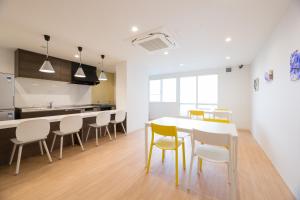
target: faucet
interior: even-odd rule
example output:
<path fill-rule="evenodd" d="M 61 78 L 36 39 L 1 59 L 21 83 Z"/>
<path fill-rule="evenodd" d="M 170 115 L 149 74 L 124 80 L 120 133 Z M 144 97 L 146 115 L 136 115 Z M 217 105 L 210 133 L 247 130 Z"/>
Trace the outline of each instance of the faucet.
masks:
<path fill-rule="evenodd" d="M 52 110 L 53 106 L 53 101 L 52 101 L 50 102 L 49 103 L 49 108 L 51 108 Z"/>

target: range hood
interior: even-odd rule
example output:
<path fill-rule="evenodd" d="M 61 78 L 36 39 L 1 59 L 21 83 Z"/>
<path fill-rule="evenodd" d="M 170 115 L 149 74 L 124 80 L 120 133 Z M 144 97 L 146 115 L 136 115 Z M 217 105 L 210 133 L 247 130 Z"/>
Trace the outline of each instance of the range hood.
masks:
<path fill-rule="evenodd" d="M 98 79 L 97 72 L 97 68 L 92 66 L 81 64 L 82 68 L 86 76 L 85 78 L 81 78 L 77 77 L 74 76 L 76 72 L 79 67 L 80 64 L 75 62 L 72 62 L 71 71 L 71 83 L 76 84 L 92 85 L 96 85 L 100 83 L 100 82 Z"/>

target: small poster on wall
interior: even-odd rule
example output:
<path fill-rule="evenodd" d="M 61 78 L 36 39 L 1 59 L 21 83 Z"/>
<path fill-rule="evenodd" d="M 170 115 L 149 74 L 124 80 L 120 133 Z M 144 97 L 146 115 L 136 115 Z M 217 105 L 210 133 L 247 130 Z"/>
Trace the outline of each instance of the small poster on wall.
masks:
<path fill-rule="evenodd" d="M 290 77 L 292 81 L 295 81 L 300 79 L 300 52 L 298 50 L 294 51 L 291 55 L 290 60 Z"/>
<path fill-rule="evenodd" d="M 271 81 L 273 80 L 273 70 L 269 70 L 268 72 L 265 72 L 265 76 L 264 76 L 266 81 L 270 82 Z"/>
<path fill-rule="evenodd" d="M 259 89 L 259 78 L 256 78 L 254 81 L 254 91 L 256 91 L 256 93 Z"/>

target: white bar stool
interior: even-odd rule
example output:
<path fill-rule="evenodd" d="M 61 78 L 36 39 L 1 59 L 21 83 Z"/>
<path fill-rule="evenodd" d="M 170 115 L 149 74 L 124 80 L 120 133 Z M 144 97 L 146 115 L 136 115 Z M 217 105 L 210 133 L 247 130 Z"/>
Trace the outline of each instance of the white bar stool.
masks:
<path fill-rule="evenodd" d="M 80 138 L 78 133 L 82 127 L 83 123 L 83 121 L 81 117 L 79 116 L 69 116 L 63 118 L 60 123 L 60 130 L 54 131 L 53 130 L 54 136 L 52 144 L 50 152 L 51 151 L 52 153 L 53 150 L 56 138 L 56 136 L 60 136 L 60 154 L 59 159 L 62 159 L 63 141 L 63 137 L 66 135 L 70 135 L 72 140 L 72 144 L 74 147 L 74 139 L 73 134 L 76 134 L 78 141 L 81 147 L 82 151 L 84 151 L 84 147 L 83 146 Z"/>
<path fill-rule="evenodd" d="M 40 147 L 41 155 L 43 155 L 43 150 L 42 143 L 44 147 L 47 155 L 50 162 L 52 162 L 52 159 L 49 153 L 46 142 L 45 141 L 49 133 L 50 129 L 50 124 L 47 120 L 43 119 L 38 119 L 34 120 L 30 120 L 22 122 L 17 126 L 16 131 L 16 138 L 11 139 L 11 140 L 14 144 L 9 163 L 11 166 L 14 156 L 17 145 L 18 147 L 19 145 L 17 162 L 15 174 L 19 174 L 19 170 L 21 157 L 22 153 L 23 145 L 35 142 L 38 142 Z"/>
<path fill-rule="evenodd" d="M 116 120 L 113 120 L 109 123 L 112 123 L 114 126 L 114 137 L 116 140 L 116 126 L 117 124 L 121 124 L 122 127 L 125 134 L 126 135 L 127 133 L 124 127 L 123 123 L 125 120 L 126 116 L 126 112 L 121 110 L 117 111 L 116 110 L 115 119 Z"/>
<path fill-rule="evenodd" d="M 95 132 L 96 138 L 96 144 L 98 147 L 98 128 L 100 131 L 100 137 L 102 136 L 101 131 L 101 127 L 105 127 L 105 131 L 104 136 L 106 133 L 107 132 L 111 141 L 111 139 L 112 139 L 109 131 L 108 126 L 110 122 L 111 115 L 109 113 L 105 112 L 102 112 L 98 114 L 96 118 L 96 122 L 97 123 L 89 124 L 88 134 L 87 132 L 86 141 L 87 141 L 89 136 L 90 130 L 91 128 L 95 128 L 96 134 Z"/>

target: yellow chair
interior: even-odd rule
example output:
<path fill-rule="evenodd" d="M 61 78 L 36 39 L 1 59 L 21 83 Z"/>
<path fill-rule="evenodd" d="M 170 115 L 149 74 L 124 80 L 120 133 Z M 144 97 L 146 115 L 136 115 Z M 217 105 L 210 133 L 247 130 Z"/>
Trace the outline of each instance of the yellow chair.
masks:
<path fill-rule="evenodd" d="M 191 118 L 195 117 L 199 117 L 203 119 L 204 117 L 204 113 L 205 115 L 204 111 L 198 110 L 190 110 L 189 113 L 189 117 Z"/>
<path fill-rule="evenodd" d="M 226 123 L 227 124 L 231 123 L 230 120 L 226 119 L 216 119 L 208 118 L 204 118 L 203 121 L 207 121 L 221 123 Z"/>
<path fill-rule="evenodd" d="M 152 123 L 151 125 L 152 133 L 152 137 L 150 146 L 150 150 L 148 159 L 147 168 L 147 174 L 148 174 L 150 166 L 151 158 L 152 154 L 153 146 L 155 146 L 162 150 L 162 162 L 164 162 L 165 152 L 165 150 L 174 150 L 176 154 L 175 159 L 175 169 L 176 181 L 176 185 L 178 185 L 178 147 L 182 145 L 183 166 L 183 167 L 185 171 L 186 166 L 185 153 L 185 144 L 183 139 L 179 140 L 177 134 L 177 130 L 176 126 L 164 126 Z M 163 136 L 156 140 L 153 139 L 155 139 L 155 135 Z"/>

